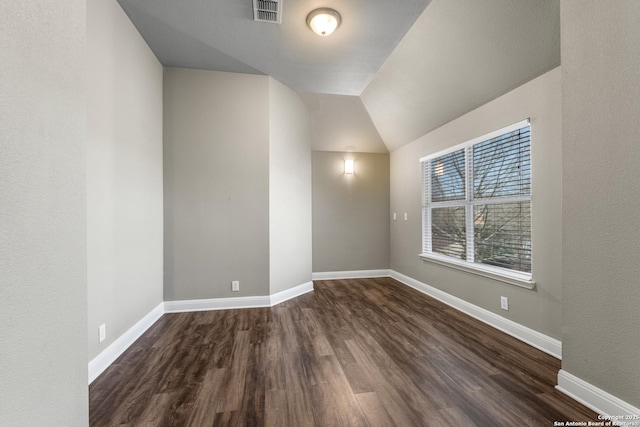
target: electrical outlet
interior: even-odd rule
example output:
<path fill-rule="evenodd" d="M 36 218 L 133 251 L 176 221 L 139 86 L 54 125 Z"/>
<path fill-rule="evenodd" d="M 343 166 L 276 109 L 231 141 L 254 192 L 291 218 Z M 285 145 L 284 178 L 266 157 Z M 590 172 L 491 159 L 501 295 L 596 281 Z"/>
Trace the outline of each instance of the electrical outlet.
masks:
<path fill-rule="evenodd" d="M 104 323 L 99 326 L 99 342 L 103 342 L 106 338 L 106 323 L 105 325 Z"/>
<path fill-rule="evenodd" d="M 396 221 L 397 219 L 397 215 L 394 211 L 393 216 L 393 220 Z"/>
<path fill-rule="evenodd" d="M 502 295 L 500 301 L 501 309 L 509 311 L 508 301 L 508 297 Z"/>
<path fill-rule="evenodd" d="M 232 291 L 234 292 L 238 292 L 239 290 L 239 281 L 232 281 L 231 283 L 232 287 Z"/>
<path fill-rule="evenodd" d="M 407 221 L 408 219 L 408 215 L 405 211 L 404 216 L 404 220 Z"/>

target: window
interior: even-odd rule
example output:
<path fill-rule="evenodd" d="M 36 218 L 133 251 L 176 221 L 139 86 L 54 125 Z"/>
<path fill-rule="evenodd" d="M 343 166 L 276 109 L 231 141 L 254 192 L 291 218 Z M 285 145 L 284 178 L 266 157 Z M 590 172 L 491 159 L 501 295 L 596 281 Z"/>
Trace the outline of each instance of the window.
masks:
<path fill-rule="evenodd" d="M 531 275 L 531 179 L 530 126 L 527 120 L 421 159 L 424 192 L 423 203 L 423 259 L 441 263 L 521 286 L 532 288 L 534 284 Z"/>

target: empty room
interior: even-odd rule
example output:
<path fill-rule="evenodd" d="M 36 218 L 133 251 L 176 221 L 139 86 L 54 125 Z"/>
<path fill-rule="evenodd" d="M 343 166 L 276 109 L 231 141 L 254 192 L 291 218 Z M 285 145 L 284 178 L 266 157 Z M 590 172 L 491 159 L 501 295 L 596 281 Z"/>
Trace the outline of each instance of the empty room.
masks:
<path fill-rule="evenodd" d="M 575 0 L 350 0 L 124 0 L 0 1 L 0 181 L 0 426 L 640 426 L 640 191 L 640 2 Z"/>

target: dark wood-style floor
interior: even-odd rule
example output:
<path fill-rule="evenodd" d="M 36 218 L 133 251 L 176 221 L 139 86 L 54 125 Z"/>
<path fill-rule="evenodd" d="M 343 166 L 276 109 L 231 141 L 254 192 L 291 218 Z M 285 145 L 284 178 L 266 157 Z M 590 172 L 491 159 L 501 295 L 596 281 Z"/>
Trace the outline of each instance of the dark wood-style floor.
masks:
<path fill-rule="evenodd" d="M 315 291 L 271 308 L 216 311 L 165 315 L 90 386 L 90 426 L 293 426 L 552 426 L 554 421 L 597 421 L 597 415 L 554 389 L 560 361 L 389 278 L 315 282 Z"/>

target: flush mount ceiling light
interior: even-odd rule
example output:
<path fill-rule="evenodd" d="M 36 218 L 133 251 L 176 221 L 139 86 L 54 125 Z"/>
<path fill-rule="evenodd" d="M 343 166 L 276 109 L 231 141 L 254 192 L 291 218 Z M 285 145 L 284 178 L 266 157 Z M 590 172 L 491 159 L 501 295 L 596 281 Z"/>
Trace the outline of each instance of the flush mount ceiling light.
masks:
<path fill-rule="evenodd" d="M 336 10 L 328 8 L 318 8 L 309 13 L 306 20 L 307 24 L 312 31 L 321 36 L 327 36 L 334 32 L 339 26 L 341 22 L 341 16 Z"/>

